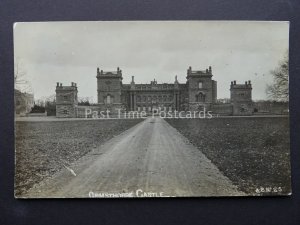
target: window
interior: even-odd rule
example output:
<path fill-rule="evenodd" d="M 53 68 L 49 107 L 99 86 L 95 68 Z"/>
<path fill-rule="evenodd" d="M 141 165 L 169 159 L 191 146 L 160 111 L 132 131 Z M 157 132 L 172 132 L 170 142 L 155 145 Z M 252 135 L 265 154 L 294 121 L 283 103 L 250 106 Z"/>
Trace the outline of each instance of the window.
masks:
<path fill-rule="evenodd" d="M 67 110 L 63 110 L 63 114 L 68 114 L 68 111 Z"/>
<path fill-rule="evenodd" d="M 109 94 L 106 99 L 106 102 L 107 104 L 111 104 L 111 96 Z"/>
<path fill-rule="evenodd" d="M 203 88 L 203 82 L 199 82 L 198 84 L 198 88 L 201 89 Z"/>
<path fill-rule="evenodd" d="M 205 93 L 204 95 L 201 91 L 197 96 L 196 94 L 196 101 L 199 102 L 205 102 Z"/>
<path fill-rule="evenodd" d="M 137 96 L 137 102 L 141 102 L 141 96 Z"/>

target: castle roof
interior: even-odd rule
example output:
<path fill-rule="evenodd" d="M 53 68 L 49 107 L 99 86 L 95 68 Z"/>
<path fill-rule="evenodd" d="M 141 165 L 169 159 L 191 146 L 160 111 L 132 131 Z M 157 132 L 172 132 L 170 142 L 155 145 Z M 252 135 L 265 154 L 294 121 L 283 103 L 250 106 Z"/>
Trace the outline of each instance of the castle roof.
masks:
<path fill-rule="evenodd" d="M 71 82 L 71 86 L 63 86 L 63 84 L 58 82 L 57 83 L 56 90 L 64 91 L 64 90 L 68 91 L 70 90 L 74 91 L 72 90 L 77 90 L 77 84 L 73 82 Z"/>
<path fill-rule="evenodd" d="M 232 88 L 237 89 L 247 89 L 252 88 L 251 81 L 249 81 L 251 80 L 247 81 L 243 84 L 237 84 L 236 81 L 232 81 L 231 84 L 231 90 Z"/>
<path fill-rule="evenodd" d="M 111 77 L 122 77 L 122 69 L 121 71 L 119 67 L 118 66 L 117 71 L 107 71 L 99 70 L 101 69 L 97 68 L 97 78 L 100 77 L 110 76 Z"/>
<path fill-rule="evenodd" d="M 207 76 L 211 77 L 212 75 L 212 69 L 210 65 L 209 68 L 205 70 L 192 70 L 192 67 L 190 66 L 187 71 L 187 77 L 196 76 Z"/>

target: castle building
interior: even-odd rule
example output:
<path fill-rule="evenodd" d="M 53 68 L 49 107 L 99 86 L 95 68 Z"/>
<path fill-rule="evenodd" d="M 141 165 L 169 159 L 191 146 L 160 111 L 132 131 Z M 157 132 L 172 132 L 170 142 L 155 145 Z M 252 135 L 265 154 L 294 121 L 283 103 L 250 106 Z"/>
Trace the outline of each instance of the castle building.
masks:
<path fill-rule="evenodd" d="M 193 71 L 191 67 L 188 68 L 186 80 L 188 81 L 184 84 L 180 84 L 177 79 L 177 75 L 175 78 L 174 83 L 165 83 L 159 84 L 155 79 L 148 84 L 136 84 L 133 76 L 130 84 L 122 84 L 122 72 L 118 67 L 116 71 L 105 72 L 102 70 L 97 69 L 97 80 L 98 102 L 99 106 L 102 111 L 108 109 L 111 111 L 115 111 L 119 109 L 129 111 L 141 111 L 152 112 L 153 110 L 180 111 L 184 111 L 188 110 L 195 111 L 204 107 L 209 108 L 211 104 L 216 103 L 217 93 L 217 86 L 216 81 L 212 80 L 212 71 L 211 67 L 203 71 Z"/>
<path fill-rule="evenodd" d="M 118 67 L 116 71 L 104 71 L 97 68 L 97 95 L 98 97 L 97 106 L 93 106 L 93 110 L 104 111 L 109 110 L 112 114 L 117 112 L 140 111 L 150 112 L 163 110 L 164 111 L 200 111 L 204 109 L 208 111 L 210 110 L 214 113 L 233 115 L 248 115 L 252 114 L 252 99 L 251 95 L 252 89 L 250 81 L 243 84 L 236 84 L 236 81 L 231 83 L 231 102 L 228 104 L 223 104 L 217 103 L 217 82 L 213 80 L 212 67 L 205 70 L 193 70 L 190 66 L 187 71 L 186 83 L 179 83 L 176 75 L 173 83 L 158 83 L 155 79 L 149 83 L 140 84 L 136 84 L 133 75 L 130 84 L 123 84 L 122 70 Z M 77 93 L 77 84 L 72 82 L 71 86 L 64 86 L 57 82 L 56 93 L 57 111 L 56 113 L 57 117 L 78 117 L 82 116 L 82 108 L 78 106 Z"/>
<path fill-rule="evenodd" d="M 30 112 L 34 106 L 34 98 L 33 94 L 28 93 L 24 92 L 19 91 L 21 90 L 14 89 L 15 107 L 15 114 L 18 115 L 25 115 L 29 113 L 31 113 Z"/>
<path fill-rule="evenodd" d="M 62 86 L 62 83 L 57 82 L 56 91 L 56 116 L 59 117 L 77 117 L 78 98 L 77 93 L 78 95 L 77 84 L 73 82 L 72 81 L 71 86 Z"/>
<path fill-rule="evenodd" d="M 250 80 L 245 82 L 245 84 L 237 84 L 236 81 L 231 82 L 230 89 L 230 96 L 231 102 L 233 106 L 233 114 L 236 115 L 251 115 L 253 112 L 252 93 L 252 87 L 251 82 Z"/>

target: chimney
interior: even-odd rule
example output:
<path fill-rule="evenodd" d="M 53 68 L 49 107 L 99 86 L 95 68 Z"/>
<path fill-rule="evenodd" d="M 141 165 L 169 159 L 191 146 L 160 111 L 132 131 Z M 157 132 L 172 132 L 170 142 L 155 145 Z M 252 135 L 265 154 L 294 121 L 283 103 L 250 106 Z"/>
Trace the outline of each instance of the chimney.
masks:
<path fill-rule="evenodd" d="M 212 68 L 213 67 L 209 66 L 209 71 L 210 75 L 212 72 Z"/>
<path fill-rule="evenodd" d="M 248 84 L 251 85 L 251 81 L 249 79 Z"/>
<path fill-rule="evenodd" d="M 236 80 L 234 80 L 234 85 L 236 85 Z"/>
<path fill-rule="evenodd" d="M 59 83 L 58 81 L 56 87 L 59 87 Z"/>
<path fill-rule="evenodd" d="M 74 85 L 74 83 L 72 81 L 71 84 L 72 88 Z"/>
<path fill-rule="evenodd" d="M 134 76 L 132 76 L 132 81 L 130 82 L 134 83 Z"/>
<path fill-rule="evenodd" d="M 233 81 L 231 81 L 231 85 L 233 85 Z"/>
<path fill-rule="evenodd" d="M 60 87 L 62 87 L 62 83 L 60 83 Z"/>
<path fill-rule="evenodd" d="M 100 73 L 99 67 L 97 67 L 97 75 L 101 74 Z"/>
<path fill-rule="evenodd" d="M 77 83 L 74 83 L 74 86 L 77 87 Z"/>
<path fill-rule="evenodd" d="M 247 81 L 245 81 L 245 85 L 247 85 Z"/>

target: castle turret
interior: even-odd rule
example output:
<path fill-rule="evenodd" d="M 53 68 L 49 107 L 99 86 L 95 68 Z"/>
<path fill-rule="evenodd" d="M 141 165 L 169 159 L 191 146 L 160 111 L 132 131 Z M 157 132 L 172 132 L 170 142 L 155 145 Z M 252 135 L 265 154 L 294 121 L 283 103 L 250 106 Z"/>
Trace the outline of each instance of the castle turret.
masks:
<path fill-rule="evenodd" d="M 210 65 L 208 69 L 202 70 L 192 70 L 192 67 L 190 66 L 187 71 L 187 82 L 189 102 L 189 107 L 191 111 L 197 111 L 202 107 L 210 108 L 211 104 L 215 103 L 217 98 L 217 83 L 212 78 L 212 69 Z"/>
<path fill-rule="evenodd" d="M 232 81 L 230 87 L 230 93 L 231 95 L 230 100 L 233 106 L 233 115 L 251 115 L 253 112 L 252 93 L 252 85 L 250 79 L 249 81 L 245 81 L 245 83 L 243 84 L 237 84 L 236 81 Z"/>
<path fill-rule="evenodd" d="M 174 84 L 174 88 L 177 89 L 179 88 L 179 84 L 178 79 L 176 74 Z"/>
<path fill-rule="evenodd" d="M 130 85 L 131 89 L 135 89 L 135 85 L 134 76 L 132 76 L 132 79 L 130 84 L 131 86 Z"/>
<path fill-rule="evenodd" d="M 99 106 L 101 111 L 109 110 L 114 113 L 115 112 L 121 107 L 121 101 L 122 77 L 122 69 L 121 71 L 119 67 L 117 67 L 117 71 L 104 71 L 97 68 L 97 77 L 96 75 L 97 81 L 98 103 Z"/>
<path fill-rule="evenodd" d="M 78 104 L 78 93 L 77 84 L 73 82 L 71 82 L 71 86 L 63 86 L 62 83 L 57 82 L 56 89 L 56 117 L 76 117 L 77 108 Z"/>

